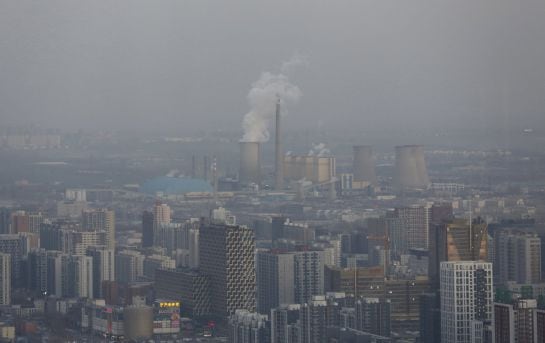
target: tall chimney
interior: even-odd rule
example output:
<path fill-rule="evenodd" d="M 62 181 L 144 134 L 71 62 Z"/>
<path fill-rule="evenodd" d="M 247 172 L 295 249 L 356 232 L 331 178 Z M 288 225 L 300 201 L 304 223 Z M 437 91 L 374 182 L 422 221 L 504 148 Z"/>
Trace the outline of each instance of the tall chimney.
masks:
<path fill-rule="evenodd" d="M 213 178 L 213 191 L 214 201 L 217 202 L 218 198 L 217 194 L 218 192 L 218 183 L 217 164 L 217 160 L 215 155 L 213 158 L 212 170 Z"/>
<path fill-rule="evenodd" d="M 203 159 L 203 179 L 208 181 L 209 179 L 209 173 L 210 169 L 208 156 L 204 156 Z"/>
<path fill-rule="evenodd" d="M 281 130 L 280 98 L 278 98 L 276 105 L 276 118 L 275 141 L 275 189 L 280 190 L 284 189 L 284 177 L 283 168 L 284 160 L 282 147 Z"/>
<path fill-rule="evenodd" d="M 196 156 L 194 155 L 192 155 L 192 161 L 191 172 L 191 176 L 192 178 L 196 178 L 197 174 L 196 176 Z"/>

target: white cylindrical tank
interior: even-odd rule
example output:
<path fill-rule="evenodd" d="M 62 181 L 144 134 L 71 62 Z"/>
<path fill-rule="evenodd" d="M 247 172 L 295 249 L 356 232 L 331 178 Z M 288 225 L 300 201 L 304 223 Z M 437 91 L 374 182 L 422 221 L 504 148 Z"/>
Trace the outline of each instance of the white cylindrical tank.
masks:
<path fill-rule="evenodd" d="M 124 309 L 124 331 L 126 339 L 130 340 L 134 340 L 145 339 L 152 337 L 153 333 L 153 308 L 148 306 L 129 306 Z"/>

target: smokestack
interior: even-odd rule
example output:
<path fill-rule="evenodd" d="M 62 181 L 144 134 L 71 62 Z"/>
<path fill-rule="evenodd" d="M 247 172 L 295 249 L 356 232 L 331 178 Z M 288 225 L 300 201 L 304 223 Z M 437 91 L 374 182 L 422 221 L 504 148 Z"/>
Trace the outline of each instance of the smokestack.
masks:
<path fill-rule="evenodd" d="M 408 145 L 404 146 L 396 146 L 396 155 L 395 176 L 394 180 L 395 186 L 401 189 L 423 189 L 428 187 L 430 183 L 425 162 L 423 147 L 418 145 Z"/>
<path fill-rule="evenodd" d="M 191 172 L 191 176 L 192 178 L 196 178 L 196 168 L 197 170 L 196 163 L 197 163 L 196 160 L 196 156 L 194 155 L 192 155 L 192 161 Z"/>
<path fill-rule="evenodd" d="M 353 164 L 353 173 L 354 181 L 363 181 L 368 182 L 371 184 L 376 184 L 377 180 L 375 168 L 375 162 L 373 154 L 372 147 L 364 145 L 353 146 L 354 157 Z"/>
<path fill-rule="evenodd" d="M 209 179 L 209 170 L 210 168 L 209 163 L 208 156 L 204 156 L 203 159 L 203 179 L 208 181 Z"/>
<path fill-rule="evenodd" d="M 214 200 L 216 203 L 218 199 L 217 195 L 218 191 L 218 183 L 217 164 L 217 160 L 215 155 L 213 158 L 212 172 L 213 174 L 213 190 Z"/>
<path fill-rule="evenodd" d="M 240 162 L 239 181 L 244 184 L 255 183 L 260 184 L 260 142 L 240 142 Z"/>
<path fill-rule="evenodd" d="M 275 189 L 280 190 L 284 189 L 284 175 L 283 171 L 284 159 L 282 147 L 281 129 L 280 98 L 278 98 L 276 105 L 276 118 L 275 141 Z"/>

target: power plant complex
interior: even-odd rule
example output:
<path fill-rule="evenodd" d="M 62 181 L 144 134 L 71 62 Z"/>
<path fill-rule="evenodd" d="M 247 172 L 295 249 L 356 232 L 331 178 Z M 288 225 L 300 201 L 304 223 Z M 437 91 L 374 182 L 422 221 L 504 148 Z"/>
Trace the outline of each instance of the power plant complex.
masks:
<path fill-rule="evenodd" d="M 274 189 L 280 191 L 285 189 L 285 182 L 301 182 L 310 183 L 316 186 L 336 183 L 336 159 L 327 152 L 316 154 L 312 153 L 296 155 L 292 154 L 284 155 L 281 120 L 280 99 L 277 99 L 275 106 L 274 174 Z M 395 165 L 392 185 L 399 191 L 428 189 L 430 183 L 425 160 L 423 147 L 419 145 L 395 146 Z M 374 187 L 379 185 L 376 170 L 376 164 L 372 146 L 366 145 L 355 145 L 353 149 L 353 158 L 352 173 L 350 177 L 350 189 L 364 189 L 368 187 Z M 239 180 L 240 186 L 247 186 L 251 184 L 261 186 L 263 181 L 261 166 L 262 143 L 255 141 L 241 141 L 240 146 L 240 159 Z"/>

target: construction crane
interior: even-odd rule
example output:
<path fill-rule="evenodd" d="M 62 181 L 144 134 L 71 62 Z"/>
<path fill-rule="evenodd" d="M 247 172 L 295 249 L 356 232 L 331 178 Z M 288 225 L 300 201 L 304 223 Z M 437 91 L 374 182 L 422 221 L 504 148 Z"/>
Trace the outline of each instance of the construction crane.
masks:
<path fill-rule="evenodd" d="M 385 252 L 385 258 L 383 268 L 384 272 L 384 276 L 385 278 L 388 276 L 389 270 L 388 271 L 390 260 L 390 243 L 389 232 L 387 226 L 385 231 L 386 231 L 384 235 L 376 235 L 372 234 L 367 236 L 367 240 L 380 241 L 381 241 L 382 239 Z"/>

